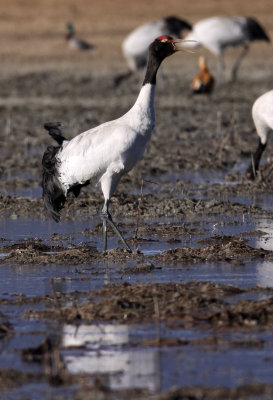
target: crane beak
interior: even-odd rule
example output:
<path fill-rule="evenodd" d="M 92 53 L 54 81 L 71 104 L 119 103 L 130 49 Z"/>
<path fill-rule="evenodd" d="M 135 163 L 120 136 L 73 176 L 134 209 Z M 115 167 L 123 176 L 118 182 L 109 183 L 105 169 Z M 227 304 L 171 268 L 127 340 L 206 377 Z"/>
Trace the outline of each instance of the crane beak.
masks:
<path fill-rule="evenodd" d="M 189 50 L 187 44 L 187 43 L 192 42 L 192 46 L 195 47 L 196 47 L 200 44 L 197 41 L 193 40 L 192 40 L 174 39 L 172 42 L 174 50 L 177 51 L 183 51 L 187 52 L 194 53 L 194 51 Z M 191 47 L 190 45 L 189 47 Z"/>

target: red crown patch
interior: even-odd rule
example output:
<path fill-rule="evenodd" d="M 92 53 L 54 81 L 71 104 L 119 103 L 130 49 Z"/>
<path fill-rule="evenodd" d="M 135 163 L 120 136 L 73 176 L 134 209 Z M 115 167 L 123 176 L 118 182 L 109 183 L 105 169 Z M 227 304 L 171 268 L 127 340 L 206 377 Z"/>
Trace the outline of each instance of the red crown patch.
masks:
<path fill-rule="evenodd" d="M 171 37 L 167 35 L 163 35 L 157 38 L 158 41 L 167 41 L 172 40 L 172 37 Z"/>

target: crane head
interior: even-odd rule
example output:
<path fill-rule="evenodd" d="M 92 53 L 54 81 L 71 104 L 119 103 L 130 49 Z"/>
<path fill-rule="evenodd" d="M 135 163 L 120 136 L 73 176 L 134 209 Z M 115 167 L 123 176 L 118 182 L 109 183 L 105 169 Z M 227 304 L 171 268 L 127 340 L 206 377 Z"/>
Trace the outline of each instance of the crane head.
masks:
<path fill-rule="evenodd" d="M 182 50 L 183 50 L 183 43 L 182 45 L 183 40 L 179 39 L 175 39 L 170 36 L 166 35 L 162 35 L 154 40 L 150 46 L 150 50 L 151 50 L 156 54 L 163 57 L 164 58 L 172 54 L 177 51 Z"/>

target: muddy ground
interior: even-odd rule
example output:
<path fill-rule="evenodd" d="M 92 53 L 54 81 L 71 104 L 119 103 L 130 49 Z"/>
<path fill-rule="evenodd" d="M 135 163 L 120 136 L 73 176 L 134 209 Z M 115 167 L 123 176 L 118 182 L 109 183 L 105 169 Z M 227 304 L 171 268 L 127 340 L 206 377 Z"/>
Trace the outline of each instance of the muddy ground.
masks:
<path fill-rule="evenodd" d="M 41 197 L 41 160 L 43 152 L 52 141 L 42 127 L 47 121 L 62 121 L 65 136 L 69 138 L 91 127 L 120 116 L 133 104 L 141 84 L 142 74 L 136 74 L 115 89 L 113 82 L 116 74 L 127 69 L 120 52 L 121 39 L 139 23 L 169 14 L 177 14 L 192 22 L 214 14 L 257 16 L 272 37 L 271 3 L 265 0 L 244 5 L 235 1 L 217 3 L 213 1 L 191 4 L 183 2 L 137 2 L 137 6 L 123 1 L 109 2 L 103 7 L 98 1 L 91 5 L 86 1 L 39 2 L 14 0 L 1 2 L 0 10 L 2 46 L 0 84 L 0 224 L 1 268 L 26 272 L 32 285 L 32 271 L 54 269 L 54 274 L 48 279 L 49 293 L 33 294 L 1 286 L 0 343 L 0 399 L 32 398 L 27 385 L 45 385 L 40 398 L 79 399 L 253 399 L 270 399 L 273 394 L 273 379 L 248 381 L 234 385 L 184 384 L 168 385 L 153 390 L 143 387 L 113 390 L 106 373 L 71 373 L 65 361 L 66 352 L 75 350 L 73 346 L 66 348 L 62 342 L 62 328 L 67 324 L 92 326 L 99 323 L 146 327 L 149 323 L 158 328 L 155 333 L 129 344 L 134 349 L 200 348 L 208 352 L 238 349 L 272 351 L 273 299 L 272 281 L 262 285 L 256 283 L 248 286 L 217 283 L 208 275 L 205 282 L 175 278 L 166 279 L 166 269 L 189 271 L 196 265 L 208 266 L 213 264 L 215 269 L 247 269 L 250 263 L 272 265 L 273 247 L 269 229 L 273 224 L 272 144 L 270 140 L 264 155 L 261 169 L 255 181 L 250 183 L 243 176 L 258 142 L 251 116 L 251 106 L 258 96 L 273 87 L 273 60 L 272 45 L 254 44 L 239 72 L 238 82 L 230 83 L 227 72 L 225 84 L 217 85 L 211 97 L 191 95 L 190 81 L 197 70 L 197 59 L 200 53 L 205 54 L 212 71 L 216 75 L 216 59 L 205 50 L 195 54 L 178 54 L 164 61 L 163 74 L 159 76 L 156 97 L 156 129 L 142 161 L 120 183 L 111 203 L 111 212 L 132 248 L 134 253 L 128 254 L 110 231 L 110 250 L 103 252 L 99 214 L 103 204 L 103 198 L 99 187 L 85 187 L 77 200 L 70 196 L 63 211 L 60 227 L 51 221 L 44 209 Z M 63 38 L 67 20 L 74 20 L 81 35 L 97 46 L 90 53 L 76 53 L 67 48 Z M 90 290 L 82 286 L 104 273 L 111 267 L 117 279 Z M 161 328 L 173 330 L 193 329 L 205 335 L 197 338 L 162 334 Z M 76 290 L 66 290 L 58 283 L 77 279 L 79 283 Z M 235 49 L 227 53 L 228 68 L 239 51 Z M 67 268 L 67 276 L 58 275 L 58 268 Z M 25 335 L 19 322 L 32 328 Z M 4 360 L 11 355 L 18 361 L 13 364 Z M 25 224 L 19 236 L 16 230 Z M 12 233 L 6 229 L 12 225 Z"/>

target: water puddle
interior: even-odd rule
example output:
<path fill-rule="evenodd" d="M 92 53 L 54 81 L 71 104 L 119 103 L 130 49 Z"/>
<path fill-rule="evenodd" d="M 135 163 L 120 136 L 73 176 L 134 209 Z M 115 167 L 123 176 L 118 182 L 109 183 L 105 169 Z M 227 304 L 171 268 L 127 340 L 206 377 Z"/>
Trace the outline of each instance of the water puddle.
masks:
<path fill-rule="evenodd" d="M 236 265 L 228 263 L 216 263 L 196 264 L 189 266 L 176 266 L 164 265 L 154 270 L 149 273 L 145 272 L 136 274 L 128 272 L 128 264 L 117 266 L 107 262 L 88 266 L 65 266 L 61 265 L 57 266 L 52 265 L 40 266 L 25 266 L 1 265 L 1 274 L 5 276 L 5 280 L 0 280 L 0 294 L 2 299 L 10 299 L 19 294 L 29 297 L 42 296 L 47 296 L 52 294 L 52 289 L 59 293 L 69 293 L 74 291 L 83 292 L 99 289 L 106 284 L 113 283 L 118 283 L 126 281 L 132 284 L 137 283 L 153 283 L 157 282 L 162 283 L 198 280 L 199 281 L 209 281 L 222 284 L 237 286 L 241 288 L 246 288 L 254 286 L 267 287 L 273 288 L 273 262 L 269 261 L 252 261 L 241 265 Z"/>
<path fill-rule="evenodd" d="M 7 256 L 9 253 L 0 253 L 0 259 Z"/>
<path fill-rule="evenodd" d="M 249 195 L 245 196 L 226 196 L 228 197 L 221 196 L 217 197 L 218 199 L 222 201 L 227 201 L 242 204 L 247 206 L 258 207 L 266 211 L 273 211 L 272 195 L 264 193 L 251 193 L 250 191 Z M 201 196 L 199 197 L 206 200 L 206 196 Z"/>
<path fill-rule="evenodd" d="M 234 184 L 234 182 L 227 182 L 226 179 L 227 172 L 222 170 L 207 170 L 203 169 L 203 170 L 194 171 L 188 170 L 183 170 L 178 174 L 165 174 L 162 176 L 163 180 L 168 180 L 166 181 L 174 182 L 177 180 L 188 181 L 194 184 L 201 185 L 226 184 Z"/>
<path fill-rule="evenodd" d="M 135 265 L 129 261 L 119 266 L 103 259 L 95 265 L 83 266 L 50 265 L 40 266 L 0 264 L 1 272 L 6 279 L 0 281 L 0 293 L 22 293 L 27 296 L 48 295 L 51 291 L 51 280 L 55 279 L 56 290 L 63 292 L 77 290 L 82 291 L 95 289 L 101 287 L 107 282 L 113 283 L 127 280 L 132 283 L 139 282 L 173 282 L 183 280 L 206 280 L 243 287 L 247 287 L 259 285 L 272 287 L 273 283 L 272 262 L 262 260 L 245 262 L 240 265 L 235 265 L 223 262 L 194 264 L 187 266 L 162 265 L 149 273 L 124 274 L 125 268 Z M 199 247 L 206 246 L 206 239 L 216 236 L 235 236 L 245 239 L 251 247 L 273 250 L 273 221 L 267 218 L 252 218 L 242 215 L 235 218 L 218 217 L 202 218 L 183 221 L 188 233 L 177 236 L 175 241 L 170 243 L 168 233 L 159 236 L 156 231 L 153 237 L 142 235 L 146 239 L 139 241 L 138 248 L 147 256 L 159 253 L 167 249 L 184 246 L 191 247 Z M 83 232 L 90 227 L 90 222 L 86 221 L 78 222 L 64 222 L 60 224 L 47 221 L 2 219 L 0 222 L 2 245 L 6 243 L 11 244 L 27 238 L 40 238 L 43 242 L 55 245 L 61 240 L 61 245 L 87 243 L 102 250 L 102 238 L 98 236 L 88 236 Z M 109 247 L 118 247 L 119 245 L 115 237 L 109 237 Z M 96 219 L 91 222 L 93 226 L 101 221 Z M 0 259 L 6 256 L 5 252 L 0 254 Z M 171 224 L 169 230 L 172 234 Z M 199 230 L 195 233 L 197 226 Z M 153 220 L 148 222 L 153 224 Z"/>
<path fill-rule="evenodd" d="M 59 398 L 68 400 L 73 399 L 74 392 L 79 388 L 75 385 L 77 387 L 70 386 L 66 387 L 62 386 L 59 388 L 55 386 L 51 386 L 46 383 L 40 383 L 38 384 L 30 384 L 22 386 L 16 388 L 11 391 L 6 395 L 5 400 L 17 400 L 26 399 L 30 400 L 45 399 L 55 399 Z"/>
<path fill-rule="evenodd" d="M 37 238 L 41 239 L 47 243 L 54 243 L 54 235 L 62 236 L 64 244 L 70 244 L 76 235 L 77 242 L 86 241 L 90 238 L 83 234 L 77 233 L 93 227 L 100 220 L 95 218 L 89 222 L 85 221 L 69 222 L 64 221 L 60 224 L 58 224 L 53 221 L 43 221 L 39 219 L 16 219 L 10 218 L 8 219 L 0 219 L 0 225 L 1 237 L 10 242 L 10 243 L 14 243 L 24 239 L 33 238 Z"/>

